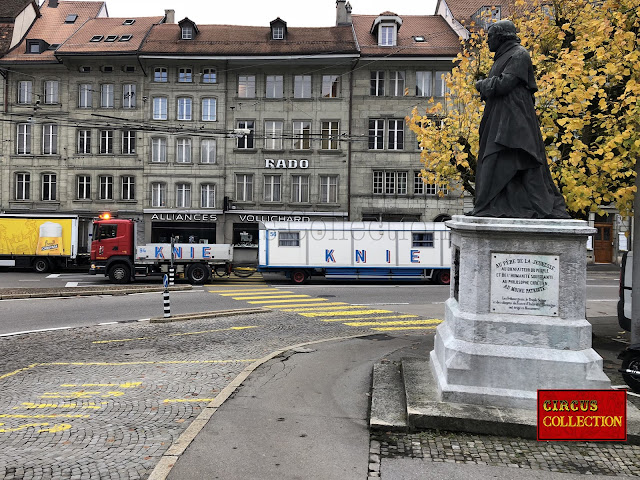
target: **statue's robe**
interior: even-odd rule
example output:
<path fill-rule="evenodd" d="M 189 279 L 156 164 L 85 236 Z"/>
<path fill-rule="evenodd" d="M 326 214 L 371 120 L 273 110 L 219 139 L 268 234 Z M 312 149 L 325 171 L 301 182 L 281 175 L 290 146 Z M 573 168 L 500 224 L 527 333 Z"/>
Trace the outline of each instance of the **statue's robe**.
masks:
<path fill-rule="evenodd" d="M 564 200 L 552 179 L 546 158 L 545 149 L 536 114 L 533 94 L 537 89 L 531 60 L 528 51 L 516 40 L 503 42 L 496 52 L 494 63 L 487 78 L 476 83 L 477 88 L 486 104 L 479 131 L 480 139 L 477 170 L 475 207 L 471 215 L 478 216 L 520 218 L 569 218 Z"/>

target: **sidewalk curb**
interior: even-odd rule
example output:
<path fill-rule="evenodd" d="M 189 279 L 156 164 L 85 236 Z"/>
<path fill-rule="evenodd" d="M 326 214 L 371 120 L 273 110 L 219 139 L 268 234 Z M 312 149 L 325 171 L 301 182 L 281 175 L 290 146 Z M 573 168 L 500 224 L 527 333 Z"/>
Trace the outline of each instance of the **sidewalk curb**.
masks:
<path fill-rule="evenodd" d="M 201 312 L 175 315 L 170 317 L 154 317 L 150 319 L 150 323 L 168 323 L 196 319 L 211 318 L 247 314 L 264 313 L 273 311 L 260 306 L 259 308 L 236 309 L 230 310 L 222 310 L 206 312 Z"/>
<path fill-rule="evenodd" d="M 268 361 L 288 351 L 298 348 L 331 341 L 340 341 L 363 337 L 371 336 L 371 333 L 357 335 L 331 338 L 292 345 L 276 350 L 252 363 L 236 376 L 203 410 L 191 423 L 187 428 L 172 444 L 162 456 L 160 460 L 149 476 L 147 480 L 165 480 L 176 462 L 222 404 L 237 390 L 253 371 Z"/>
<path fill-rule="evenodd" d="M 0 300 L 34 298 L 46 298 L 101 295 L 125 295 L 135 293 L 160 293 L 165 290 L 161 285 L 157 287 L 146 287 L 114 288 L 110 289 L 106 288 L 102 288 L 94 290 L 83 290 L 70 288 L 53 292 L 32 292 L 28 293 L 0 294 Z M 169 287 L 169 291 L 185 291 L 194 289 L 192 285 L 179 286 Z"/>

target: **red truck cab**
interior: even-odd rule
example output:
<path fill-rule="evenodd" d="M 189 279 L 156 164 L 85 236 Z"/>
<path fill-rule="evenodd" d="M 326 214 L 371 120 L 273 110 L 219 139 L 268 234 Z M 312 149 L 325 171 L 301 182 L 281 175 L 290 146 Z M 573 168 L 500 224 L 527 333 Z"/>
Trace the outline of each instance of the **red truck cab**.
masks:
<path fill-rule="evenodd" d="M 93 234 L 93 240 L 91 246 L 91 265 L 90 274 L 108 273 L 112 282 L 117 283 L 127 283 L 131 278 L 133 271 L 134 235 L 134 224 L 132 220 L 126 219 L 103 219 L 94 221 Z"/>

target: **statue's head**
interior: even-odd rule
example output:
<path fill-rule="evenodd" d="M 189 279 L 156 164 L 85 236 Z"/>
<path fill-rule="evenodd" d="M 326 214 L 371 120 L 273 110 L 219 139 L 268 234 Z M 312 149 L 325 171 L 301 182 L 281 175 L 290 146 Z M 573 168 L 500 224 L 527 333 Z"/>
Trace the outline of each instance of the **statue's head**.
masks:
<path fill-rule="evenodd" d="M 488 30 L 488 42 L 490 51 L 495 52 L 505 41 L 512 40 L 518 40 L 517 32 L 514 23 L 509 20 L 502 20 L 492 24 Z"/>

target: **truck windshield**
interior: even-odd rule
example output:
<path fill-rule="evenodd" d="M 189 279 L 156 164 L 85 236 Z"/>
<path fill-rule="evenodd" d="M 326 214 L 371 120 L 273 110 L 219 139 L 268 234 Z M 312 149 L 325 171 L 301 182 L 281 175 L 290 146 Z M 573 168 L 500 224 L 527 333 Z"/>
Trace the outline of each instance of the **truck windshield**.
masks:
<path fill-rule="evenodd" d="M 113 238 L 117 237 L 117 225 L 113 224 L 104 224 L 96 226 L 94 233 L 94 240 L 101 240 Z"/>

